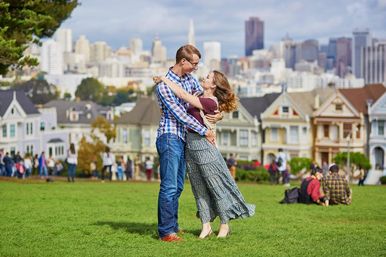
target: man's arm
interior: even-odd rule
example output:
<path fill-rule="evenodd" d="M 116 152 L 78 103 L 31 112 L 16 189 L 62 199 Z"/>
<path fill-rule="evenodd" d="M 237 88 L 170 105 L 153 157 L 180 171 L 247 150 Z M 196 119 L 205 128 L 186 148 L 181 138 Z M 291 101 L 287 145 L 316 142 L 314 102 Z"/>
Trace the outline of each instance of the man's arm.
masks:
<path fill-rule="evenodd" d="M 188 114 L 185 109 L 178 101 L 176 97 L 170 89 L 165 83 L 160 83 L 156 88 L 156 92 L 158 95 L 160 100 L 179 122 L 180 122 L 201 135 L 204 136 L 206 135 L 208 129 L 199 123 L 195 118 Z"/>

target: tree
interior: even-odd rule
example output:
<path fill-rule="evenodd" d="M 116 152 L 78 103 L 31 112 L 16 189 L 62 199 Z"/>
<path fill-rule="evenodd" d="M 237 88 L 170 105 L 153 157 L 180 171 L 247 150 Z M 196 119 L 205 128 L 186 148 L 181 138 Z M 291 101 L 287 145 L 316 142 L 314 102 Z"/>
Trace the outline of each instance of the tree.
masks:
<path fill-rule="evenodd" d="M 350 152 L 350 168 L 352 168 L 352 166 L 356 166 L 357 168 L 359 166 L 366 170 L 368 170 L 372 167 L 371 166 L 369 159 L 362 153 L 358 152 Z M 348 155 L 347 152 L 340 152 L 342 153 L 338 153 L 334 158 L 335 163 L 336 163 L 342 167 L 346 166 L 347 164 Z"/>
<path fill-rule="evenodd" d="M 304 157 L 293 157 L 289 162 L 289 164 L 291 168 L 291 173 L 296 174 L 300 171 L 305 168 L 305 169 L 309 169 L 311 164 L 311 159 Z"/>
<path fill-rule="evenodd" d="M 86 174 L 91 175 L 90 172 L 90 162 L 94 160 L 97 162 L 97 167 L 101 167 L 102 165 L 101 155 L 104 151 L 105 149 L 105 145 L 100 139 L 95 136 L 90 136 L 92 137 L 92 141 L 87 141 L 85 137 L 82 137 L 79 144 L 78 157 L 78 163 L 77 168 Z"/>
<path fill-rule="evenodd" d="M 55 85 L 51 84 L 49 84 L 46 80 L 32 79 L 31 80 L 24 82 L 20 84 L 16 84 L 15 87 L 17 89 L 22 89 L 28 96 L 32 101 L 35 104 L 45 104 L 50 101 L 53 100 L 58 99 L 60 94 L 58 89 Z"/>
<path fill-rule="evenodd" d="M 116 137 L 116 130 L 115 126 L 110 124 L 103 116 L 98 116 L 93 122 L 91 125 L 92 129 L 92 134 L 94 134 L 94 132 L 97 128 L 99 131 L 99 132 L 103 133 L 106 138 L 107 143 L 108 143 L 113 139 Z"/>
<path fill-rule="evenodd" d="M 94 78 L 86 78 L 81 81 L 81 83 L 77 88 L 75 94 L 75 96 L 80 98 L 82 100 L 86 100 L 93 101 L 98 103 L 102 98 L 104 93 L 104 85 Z"/>
<path fill-rule="evenodd" d="M 10 66 L 19 67 L 26 65 L 37 66 L 37 60 L 28 56 L 23 56 L 23 51 L 27 48 L 29 43 L 39 43 L 41 38 L 47 37 L 51 37 L 64 20 L 68 18 L 73 10 L 78 4 L 78 0 L 52 0 L 48 1 L 42 0 L 29 0 L 25 1 L 3 0 L 0 3 L 0 74 L 5 76 Z"/>

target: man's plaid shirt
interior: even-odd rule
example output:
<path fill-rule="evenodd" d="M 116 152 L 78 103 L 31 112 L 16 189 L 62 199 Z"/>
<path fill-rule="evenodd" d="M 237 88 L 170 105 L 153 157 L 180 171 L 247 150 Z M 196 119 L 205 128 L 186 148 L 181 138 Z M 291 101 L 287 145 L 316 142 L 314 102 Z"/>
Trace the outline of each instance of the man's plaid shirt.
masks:
<path fill-rule="evenodd" d="M 185 141 L 185 126 L 186 126 L 195 131 L 201 135 L 205 135 L 207 130 L 208 129 L 201 124 L 193 117 L 188 114 L 187 113 L 188 104 L 183 100 L 178 98 L 165 83 L 161 82 L 156 88 L 156 92 L 159 104 L 162 112 L 158 130 L 157 131 L 157 138 L 166 133 L 171 133 L 175 134 L 183 140 Z M 203 90 L 198 81 L 191 75 L 187 74 L 180 78 L 170 68 L 166 76 L 166 77 L 175 83 L 179 85 L 186 91 L 190 93 Z"/>
<path fill-rule="evenodd" d="M 322 182 L 323 186 L 323 188 L 326 198 L 329 199 L 330 204 L 350 204 L 351 202 L 351 191 L 349 187 L 348 183 L 344 176 L 342 176 L 337 173 L 332 173 L 324 178 Z"/>

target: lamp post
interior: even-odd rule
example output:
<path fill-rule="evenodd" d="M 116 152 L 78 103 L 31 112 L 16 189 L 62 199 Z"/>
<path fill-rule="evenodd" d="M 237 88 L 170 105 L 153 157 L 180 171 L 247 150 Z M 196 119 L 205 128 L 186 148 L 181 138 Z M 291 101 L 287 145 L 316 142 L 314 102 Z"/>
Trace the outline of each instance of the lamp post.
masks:
<path fill-rule="evenodd" d="M 347 138 L 347 160 L 346 165 L 347 167 L 346 171 L 347 169 L 347 179 L 349 183 L 350 181 L 350 174 L 351 170 L 350 165 L 350 145 L 351 137 L 351 133 L 350 133 Z"/>

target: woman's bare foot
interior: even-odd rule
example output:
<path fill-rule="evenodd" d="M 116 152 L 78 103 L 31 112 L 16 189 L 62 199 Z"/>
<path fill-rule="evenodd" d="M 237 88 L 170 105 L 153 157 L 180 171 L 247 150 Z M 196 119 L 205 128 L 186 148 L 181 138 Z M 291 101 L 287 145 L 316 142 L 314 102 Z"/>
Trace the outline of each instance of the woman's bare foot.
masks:
<path fill-rule="evenodd" d="M 217 236 L 219 238 L 224 238 L 228 236 L 229 236 L 230 232 L 230 228 L 228 224 L 221 224 L 220 227 L 219 232 Z"/>
<path fill-rule="evenodd" d="M 211 235 L 212 233 L 212 229 L 210 223 L 204 223 L 202 226 L 202 230 L 199 236 L 200 239 L 203 239 Z"/>

